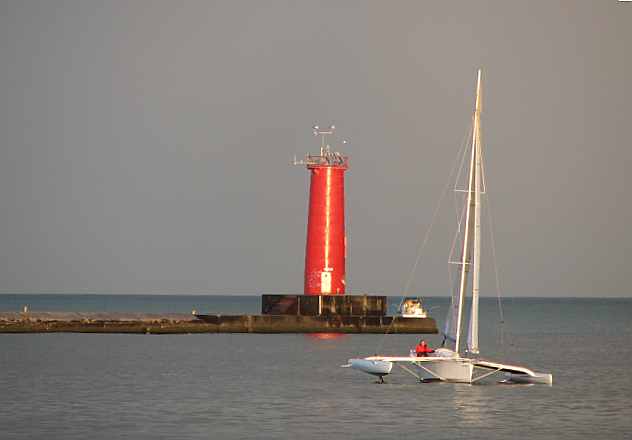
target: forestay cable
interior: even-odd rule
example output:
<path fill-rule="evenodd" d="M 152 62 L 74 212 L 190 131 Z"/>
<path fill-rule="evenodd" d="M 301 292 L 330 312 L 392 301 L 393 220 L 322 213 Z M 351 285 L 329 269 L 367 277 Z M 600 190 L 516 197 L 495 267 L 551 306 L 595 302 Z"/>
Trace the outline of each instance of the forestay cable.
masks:
<path fill-rule="evenodd" d="M 454 161 L 446 184 L 441 193 L 432 215 L 430 224 L 425 233 L 423 239 L 418 246 L 415 260 L 405 285 L 402 298 L 396 310 L 400 310 L 404 300 L 407 295 L 413 280 L 417 268 L 422 258 L 423 252 L 427 243 L 444 199 L 453 181 L 455 173 L 459 164 L 459 159 L 464 153 L 464 151 L 467 147 L 468 132 L 464 137 L 457 155 Z M 376 348 L 376 354 L 382 350 L 385 338 L 391 331 L 395 318 L 394 316 L 387 329 Z"/>

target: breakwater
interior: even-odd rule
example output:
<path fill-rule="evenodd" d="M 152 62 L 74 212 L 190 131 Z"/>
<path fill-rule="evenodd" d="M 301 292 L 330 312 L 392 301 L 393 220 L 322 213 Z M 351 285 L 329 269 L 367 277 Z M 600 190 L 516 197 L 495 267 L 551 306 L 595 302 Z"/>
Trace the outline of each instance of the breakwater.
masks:
<path fill-rule="evenodd" d="M 55 332 L 100 333 L 171 334 L 204 333 L 372 333 L 376 334 L 385 333 L 431 334 L 437 332 L 435 320 L 431 318 L 406 318 L 386 316 L 312 316 L 290 315 L 235 315 L 209 314 L 203 315 L 179 314 L 107 313 L 53 312 L 0 312 L 0 333 L 51 333 Z"/>

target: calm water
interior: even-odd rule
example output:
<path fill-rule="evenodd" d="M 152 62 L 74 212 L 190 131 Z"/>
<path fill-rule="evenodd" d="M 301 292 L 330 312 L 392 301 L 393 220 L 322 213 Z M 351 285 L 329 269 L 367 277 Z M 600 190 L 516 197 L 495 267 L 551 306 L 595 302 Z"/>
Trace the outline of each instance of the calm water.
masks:
<path fill-rule="evenodd" d="M 632 299 L 508 299 L 503 302 L 506 322 L 503 332 L 497 331 L 498 309 L 494 300 L 482 300 L 482 352 L 491 359 L 519 363 L 554 375 L 554 386 L 532 386 L 440 384 L 418 384 L 402 372 L 389 377 L 387 385 L 375 385 L 370 377 L 352 370 L 339 368 L 351 356 L 372 354 L 381 346 L 384 353 L 405 353 L 418 339 L 413 335 L 351 335 L 329 340 L 300 335 L 86 335 L 74 334 L 0 335 L 0 439 L 59 439 L 164 438 L 199 439 L 285 438 L 289 439 L 380 438 L 484 439 L 499 438 L 629 438 L 632 424 Z M 0 310 L 17 310 L 26 303 L 34 310 L 189 312 L 193 309 L 223 313 L 258 313 L 259 297 L 178 296 L 0 295 Z M 446 299 L 429 298 L 426 303 L 441 323 L 447 307 Z M 439 336 L 426 338 L 436 345 Z"/>

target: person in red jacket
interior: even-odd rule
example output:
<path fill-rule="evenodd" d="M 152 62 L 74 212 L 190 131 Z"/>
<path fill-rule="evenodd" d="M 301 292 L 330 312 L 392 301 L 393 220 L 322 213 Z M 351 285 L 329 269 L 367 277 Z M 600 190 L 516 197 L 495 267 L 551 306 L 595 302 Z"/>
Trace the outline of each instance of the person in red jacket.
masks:
<path fill-rule="evenodd" d="M 429 354 L 434 352 L 434 350 L 430 348 L 427 344 L 425 340 L 421 340 L 417 346 L 416 345 L 415 351 L 418 357 L 425 357 Z"/>

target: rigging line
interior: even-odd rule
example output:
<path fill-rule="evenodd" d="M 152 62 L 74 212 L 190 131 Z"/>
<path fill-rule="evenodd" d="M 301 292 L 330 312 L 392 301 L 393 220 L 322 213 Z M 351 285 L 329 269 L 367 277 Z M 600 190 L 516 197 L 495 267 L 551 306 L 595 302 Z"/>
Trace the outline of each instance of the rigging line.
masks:
<path fill-rule="evenodd" d="M 448 261 L 450 265 L 455 259 L 455 252 L 457 252 L 457 246 L 462 247 L 461 237 L 460 230 L 460 225 L 462 224 L 465 213 L 466 207 L 464 205 L 460 215 L 457 219 L 457 223 L 458 227 L 454 235 L 451 246 Z"/>
<path fill-rule="evenodd" d="M 496 292 L 500 323 L 499 328 L 499 342 L 501 347 L 505 346 L 504 335 L 505 337 L 505 323 L 504 312 L 501 298 L 502 296 L 500 283 L 499 270 L 496 252 L 496 248 L 491 203 L 491 197 L 487 196 L 485 205 L 487 213 L 491 249 L 495 280 Z M 482 177 L 483 193 L 487 195 L 487 185 L 485 169 L 484 150 L 481 148 L 481 171 Z"/>
<path fill-rule="evenodd" d="M 461 156 L 461 160 L 457 174 L 454 183 L 454 196 L 453 198 L 455 215 L 457 220 L 457 230 L 456 234 L 458 235 L 461 231 L 462 219 L 462 212 L 464 212 L 463 205 L 459 200 L 459 193 L 464 191 L 459 190 L 458 186 L 466 159 L 468 155 L 467 153 L 469 149 L 469 143 L 468 141 L 472 135 L 473 127 L 473 120 L 472 123 L 467 131 L 464 136 L 461 143 L 461 149 L 458 154 Z M 459 212 L 461 206 L 461 217 L 459 217 Z"/>
<path fill-rule="evenodd" d="M 454 318 L 452 316 L 452 309 L 454 308 L 455 304 L 459 281 L 457 271 L 453 269 L 451 264 L 447 265 L 448 284 L 450 292 L 450 301 L 448 307 L 448 311 L 446 316 L 446 320 L 443 327 L 444 343 L 442 343 L 442 347 L 443 347 L 448 333 L 452 333 L 452 328 L 455 324 L 455 322 L 452 322 Z"/>
<path fill-rule="evenodd" d="M 486 207 L 489 226 L 490 236 L 490 240 L 495 277 L 496 286 L 498 302 L 499 306 L 499 312 L 501 321 L 504 322 L 504 317 L 501 300 L 501 289 L 500 284 L 499 271 L 497 262 L 495 240 L 493 225 L 493 221 L 490 198 L 489 195 L 486 199 Z M 483 163 L 483 155 L 481 150 L 481 163 Z M 482 170 L 484 174 L 484 167 Z"/>
<path fill-rule="evenodd" d="M 434 225 L 440 209 L 443 200 L 449 189 L 458 165 L 459 157 L 463 154 L 463 150 L 467 147 L 466 136 L 461 146 L 453 163 L 447 182 L 442 191 L 432 216 L 430 224 L 422 240 L 417 249 L 417 254 L 413 265 L 403 291 L 403 295 L 398 306 L 397 310 L 401 310 L 401 307 L 411 285 L 418 265 L 421 260 L 422 254 L 430 236 L 431 231 Z M 395 321 L 395 317 L 394 317 L 380 341 L 376 349 L 376 355 L 382 348 L 386 337 L 390 332 Z"/>
<path fill-rule="evenodd" d="M 467 138 L 471 129 L 466 134 L 461 144 L 461 146 L 453 163 L 448 179 L 433 213 L 430 224 L 421 243 L 419 244 L 415 260 L 410 272 L 403 291 L 404 295 L 406 295 L 411 286 L 414 275 L 422 257 L 423 251 L 427 243 L 443 200 L 453 179 L 458 163 L 460 157 L 465 157 L 465 151 L 467 147 Z M 462 166 L 463 159 L 461 163 Z"/>
<path fill-rule="evenodd" d="M 456 178 L 455 179 L 454 189 L 456 193 L 458 190 L 457 188 L 461 174 L 465 165 L 466 160 L 467 156 L 467 147 L 469 144 L 468 140 L 472 137 L 473 125 L 473 117 L 472 122 L 464 136 L 461 143 L 461 149 L 458 154 L 461 155 L 461 160 Z"/>
<path fill-rule="evenodd" d="M 505 323 L 504 314 L 501 298 L 501 291 L 499 271 L 496 253 L 496 249 L 493 225 L 493 221 L 491 207 L 490 198 L 488 195 L 487 200 L 486 207 L 489 226 L 489 230 L 492 259 L 494 269 L 497 299 L 501 328 L 501 332 L 500 336 L 501 340 L 501 345 L 503 345 L 503 328 Z"/>
<path fill-rule="evenodd" d="M 422 254 L 430 236 L 430 233 L 433 227 L 440 208 L 445 195 L 449 187 L 449 182 L 443 190 L 438 202 L 433 213 L 430 224 L 426 232 L 422 241 L 418 247 L 417 254 L 413 265 L 403 291 L 404 295 L 407 295 L 409 289 L 412 283 L 413 278 L 419 263 L 421 260 Z"/>
<path fill-rule="evenodd" d="M 465 161 L 468 155 L 469 147 L 470 143 L 468 141 L 472 135 L 473 127 L 473 118 L 472 122 L 462 141 L 460 154 L 461 160 L 456 179 L 455 179 L 453 192 L 454 196 L 453 199 L 456 228 L 452 241 L 449 254 L 447 267 L 448 287 L 450 294 L 450 302 L 444 326 L 444 339 L 442 346 L 445 342 L 445 336 L 451 332 L 455 322 L 449 322 L 456 318 L 451 318 L 453 309 L 455 304 L 458 287 L 458 278 L 457 271 L 453 270 L 452 263 L 456 259 L 455 254 L 457 251 L 457 247 L 461 247 L 461 232 L 464 216 L 465 218 L 466 206 L 465 202 L 462 198 L 461 191 L 458 187 L 461 174 L 462 174 Z"/>

